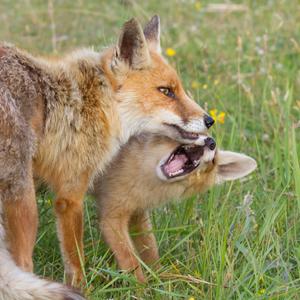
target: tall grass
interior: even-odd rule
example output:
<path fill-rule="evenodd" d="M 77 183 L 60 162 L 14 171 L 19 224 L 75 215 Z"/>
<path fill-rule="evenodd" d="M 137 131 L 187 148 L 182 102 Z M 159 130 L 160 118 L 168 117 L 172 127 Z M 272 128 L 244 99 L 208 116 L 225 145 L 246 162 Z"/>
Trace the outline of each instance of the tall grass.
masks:
<path fill-rule="evenodd" d="M 202 196 L 197 196 L 180 203 L 174 203 L 153 212 L 154 231 L 160 248 L 162 269 L 155 271 L 144 266 L 149 282 L 146 287 L 139 285 L 132 276 L 118 273 L 111 253 L 104 243 L 98 230 L 94 200 L 87 197 L 85 214 L 86 226 L 85 241 L 86 263 L 86 278 L 90 299 L 187 299 L 191 297 L 198 299 L 297 299 L 300 291 L 300 169 L 299 165 L 300 75 L 300 33 L 299 4 L 298 0 L 234 1 L 241 10 L 236 12 L 211 10 L 212 1 L 103 1 L 28 1 L 0 1 L 0 39 L 10 41 L 35 53 L 50 54 L 63 52 L 75 47 L 93 45 L 97 49 L 114 42 L 121 24 L 130 17 L 135 16 L 144 21 L 154 14 L 159 13 L 162 20 L 162 49 L 173 48 L 177 54 L 168 60 L 176 66 L 188 91 L 208 110 L 215 109 L 226 113 L 225 124 L 217 123 L 213 132 L 220 147 L 246 153 L 257 160 L 259 169 L 245 180 L 217 187 Z M 36 273 L 56 279 L 63 279 L 63 266 L 58 247 L 51 204 L 53 196 L 49 191 L 39 194 L 40 223 L 39 234 L 34 258 Z"/>

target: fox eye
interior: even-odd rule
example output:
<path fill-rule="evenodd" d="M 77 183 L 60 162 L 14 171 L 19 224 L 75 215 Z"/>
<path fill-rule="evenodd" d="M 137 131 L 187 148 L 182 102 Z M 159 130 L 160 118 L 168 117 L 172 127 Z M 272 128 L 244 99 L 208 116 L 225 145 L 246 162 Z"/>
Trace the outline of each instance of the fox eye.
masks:
<path fill-rule="evenodd" d="M 167 87 L 158 87 L 159 92 L 163 93 L 165 96 L 175 99 L 175 93 L 172 91 L 173 90 Z"/>

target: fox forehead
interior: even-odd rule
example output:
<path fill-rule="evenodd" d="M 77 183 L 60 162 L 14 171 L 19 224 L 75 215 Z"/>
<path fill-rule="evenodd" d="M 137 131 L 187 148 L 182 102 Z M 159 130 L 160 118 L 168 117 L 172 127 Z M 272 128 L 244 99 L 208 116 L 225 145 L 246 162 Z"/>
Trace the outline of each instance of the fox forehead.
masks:
<path fill-rule="evenodd" d="M 183 90 L 180 80 L 175 69 L 171 66 L 168 63 L 162 56 L 154 52 L 151 52 L 151 63 L 149 67 L 141 70 L 134 71 L 129 74 L 126 81 L 125 79 L 124 85 L 132 85 L 136 84 L 140 85 L 143 81 L 144 88 L 149 87 L 154 86 L 152 87 L 164 86 L 172 88 L 175 90 L 179 91 Z"/>

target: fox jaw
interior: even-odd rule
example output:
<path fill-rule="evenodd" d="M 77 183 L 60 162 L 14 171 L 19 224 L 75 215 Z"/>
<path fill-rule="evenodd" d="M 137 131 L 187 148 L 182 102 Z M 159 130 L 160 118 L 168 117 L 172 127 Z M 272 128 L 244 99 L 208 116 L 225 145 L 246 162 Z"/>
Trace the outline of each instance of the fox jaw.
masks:
<path fill-rule="evenodd" d="M 110 65 L 105 67 L 109 71 L 112 84 L 115 88 L 118 114 L 120 119 L 121 127 L 127 129 L 122 132 L 121 139 L 126 142 L 130 136 L 145 131 L 152 133 L 159 133 L 184 143 L 193 143 L 197 144 L 203 142 L 203 135 L 206 135 L 208 129 L 213 123 L 213 119 L 209 117 L 201 107 L 188 97 L 183 88 L 180 80 L 176 72 L 166 61 L 162 56 L 160 52 L 160 22 L 158 16 L 154 16 L 146 26 L 143 31 L 139 23 L 133 19 L 124 24 L 117 46 L 114 48 L 110 58 Z"/>
<path fill-rule="evenodd" d="M 169 182 L 181 181 L 188 176 L 199 178 L 204 174 L 214 174 L 214 179 L 210 184 L 220 184 L 224 182 L 238 179 L 248 175 L 257 167 L 256 161 L 250 157 L 243 154 L 229 151 L 217 151 L 215 142 L 211 137 L 207 137 L 204 141 L 203 145 L 195 145 L 191 144 L 187 145 L 178 145 L 172 152 L 167 154 L 162 157 L 156 166 L 156 174 L 159 179 Z"/>

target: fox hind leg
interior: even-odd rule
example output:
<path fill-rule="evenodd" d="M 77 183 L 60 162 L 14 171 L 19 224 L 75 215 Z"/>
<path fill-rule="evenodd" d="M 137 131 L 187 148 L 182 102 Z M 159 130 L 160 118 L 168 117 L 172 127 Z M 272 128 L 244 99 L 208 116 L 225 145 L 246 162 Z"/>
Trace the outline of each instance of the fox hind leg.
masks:
<path fill-rule="evenodd" d="M 3 203 L 3 208 L 6 231 L 6 236 L 10 251 L 17 265 L 21 267 L 24 271 L 33 272 L 33 267 L 32 258 L 33 250 L 36 239 L 38 220 L 37 208 L 35 196 L 35 192 L 32 178 L 28 178 L 28 182 L 24 188 L 23 194 L 7 199 Z"/>
<path fill-rule="evenodd" d="M 3 202 L 3 212 L 7 246 L 16 262 L 20 267 L 27 271 L 32 271 L 33 266 L 32 261 L 32 254 L 36 236 L 37 228 L 37 209 L 35 199 L 35 194 L 32 175 L 32 156 L 34 152 L 35 139 L 31 128 L 21 114 L 14 100 L 9 93 L 0 86 L 0 186 L 0 195 Z"/>
<path fill-rule="evenodd" d="M 151 265 L 155 264 L 156 267 L 158 267 L 159 254 L 157 245 L 155 237 L 152 231 L 152 226 L 150 217 L 147 211 L 137 213 L 131 217 L 130 222 L 130 230 L 137 234 L 132 236 L 132 240 L 133 238 L 134 245 L 139 254 L 141 258 L 146 264 Z"/>
<path fill-rule="evenodd" d="M 129 272 L 133 272 L 137 279 L 142 283 L 146 282 L 142 269 L 138 260 L 136 256 L 135 250 L 129 235 L 129 227 L 130 214 L 122 214 L 117 216 L 111 216 L 103 211 L 100 216 L 100 228 L 103 236 L 106 242 L 110 248 L 113 252 L 117 261 L 118 265 L 121 270 Z"/>

